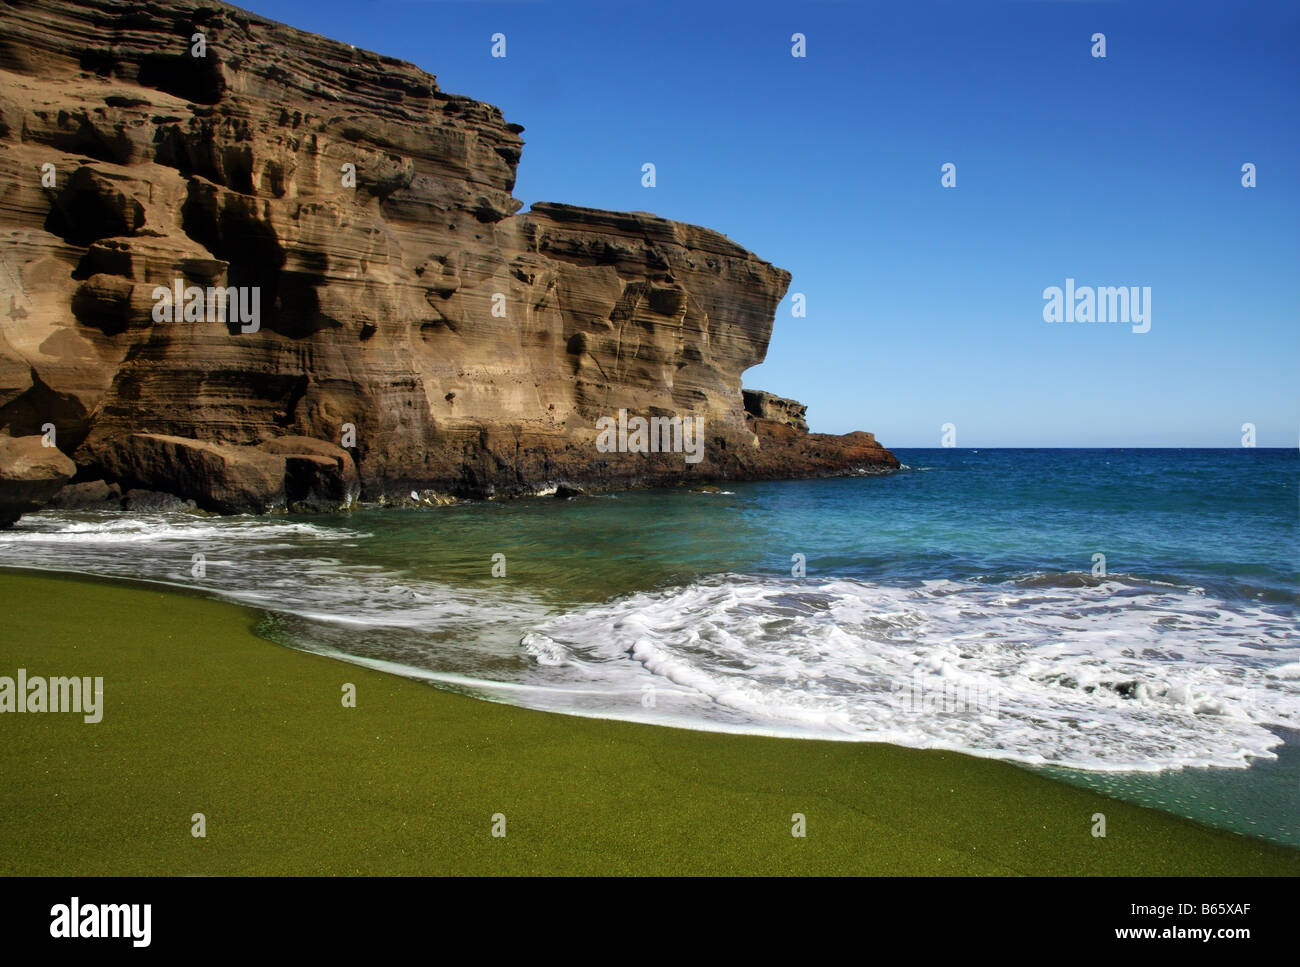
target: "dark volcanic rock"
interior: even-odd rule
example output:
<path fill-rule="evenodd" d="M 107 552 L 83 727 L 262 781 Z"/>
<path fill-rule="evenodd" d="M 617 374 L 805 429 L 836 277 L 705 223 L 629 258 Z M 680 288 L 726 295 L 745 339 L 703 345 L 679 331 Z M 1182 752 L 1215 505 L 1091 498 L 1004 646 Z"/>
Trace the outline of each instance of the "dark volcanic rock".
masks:
<path fill-rule="evenodd" d="M 808 436 L 800 405 L 765 394 L 742 398 L 741 374 L 763 360 L 789 276 L 717 232 L 652 216 L 538 202 L 524 215 L 512 193 L 523 141 L 497 108 L 440 90 L 434 78 L 411 65 L 312 35 L 211 0 L 158 0 L 145 10 L 131 0 L 6 0 L 0 22 L 0 245 L 0 430 L 23 437 L 51 422 L 87 477 L 170 493 L 222 512 L 345 507 L 355 497 L 406 499 L 411 492 L 477 496 L 534 492 L 550 480 L 585 488 L 850 472 L 898 465 L 874 440 Z M 703 419 L 703 459 L 687 463 L 681 453 L 601 452 L 596 422 L 624 411 L 639 416 Z M 257 295 L 258 320 L 165 321 L 157 293 L 179 285 Z M 288 436 L 338 444 L 331 450 L 266 450 L 261 444 Z M 205 34 L 206 57 L 190 56 L 193 33 Z"/>
<path fill-rule="evenodd" d="M 186 512 L 195 511 L 197 507 L 195 500 L 181 498 L 172 494 L 140 489 L 132 489 L 125 494 L 121 501 L 122 509 L 139 513 L 174 512 L 179 511 Z"/>
<path fill-rule="evenodd" d="M 140 433 L 131 435 L 120 445 L 104 450 L 103 468 L 128 489 L 139 488 L 163 492 L 194 501 L 201 507 L 221 513 L 263 513 L 284 504 L 285 457 L 266 453 L 255 448 L 218 444 L 165 435 Z"/>
<path fill-rule="evenodd" d="M 103 480 L 95 480 L 70 484 L 61 489 L 49 502 L 50 508 L 99 510 L 104 509 L 120 509 L 122 505 L 122 493 L 120 487 Z"/>
<path fill-rule="evenodd" d="M 273 439 L 260 444 L 258 450 L 285 456 L 285 499 L 290 509 L 303 512 L 332 511 L 352 507 L 359 495 L 359 482 L 353 458 L 346 450 L 327 442 L 306 437 L 288 436 Z"/>
<path fill-rule="evenodd" d="M 139 490 L 162 492 L 194 503 L 200 508 L 221 513 L 262 513 L 275 509 L 326 511 L 348 508 L 357 500 L 358 482 L 353 460 L 346 451 L 325 441 L 293 436 L 274 438 L 255 447 L 213 443 L 166 435 L 137 433 L 104 448 L 101 465 L 108 474 L 129 489 L 126 498 L 128 503 Z"/>

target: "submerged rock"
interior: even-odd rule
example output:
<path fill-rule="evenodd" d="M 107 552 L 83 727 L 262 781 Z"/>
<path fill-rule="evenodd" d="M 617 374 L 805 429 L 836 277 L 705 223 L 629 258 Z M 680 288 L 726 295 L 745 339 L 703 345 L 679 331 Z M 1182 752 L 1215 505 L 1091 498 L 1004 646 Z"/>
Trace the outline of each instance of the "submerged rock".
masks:
<path fill-rule="evenodd" d="M 122 509 L 139 513 L 180 512 L 193 512 L 197 510 L 197 503 L 192 499 L 184 499 L 172 494 L 140 489 L 133 489 L 126 492 L 120 503 Z"/>

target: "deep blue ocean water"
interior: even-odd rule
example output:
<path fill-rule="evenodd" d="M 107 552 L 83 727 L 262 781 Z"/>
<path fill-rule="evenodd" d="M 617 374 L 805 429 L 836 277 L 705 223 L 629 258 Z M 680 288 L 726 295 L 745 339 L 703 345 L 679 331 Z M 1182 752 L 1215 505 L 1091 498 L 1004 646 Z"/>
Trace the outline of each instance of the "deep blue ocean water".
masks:
<path fill-rule="evenodd" d="M 885 475 L 463 504 L 422 510 L 366 509 L 340 516 L 243 518 L 50 512 L 29 516 L 0 537 L 0 565 L 53 568 L 196 587 L 265 610 L 262 632 L 272 640 L 357 661 L 490 699 L 563 712 L 691 727 L 946 748 L 1008 760 L 1214 824 L 1300 845 L 1300 640 L 1300 452 L 1246 448 L 1229 450 L 899 450 L 905 470 Z"/>

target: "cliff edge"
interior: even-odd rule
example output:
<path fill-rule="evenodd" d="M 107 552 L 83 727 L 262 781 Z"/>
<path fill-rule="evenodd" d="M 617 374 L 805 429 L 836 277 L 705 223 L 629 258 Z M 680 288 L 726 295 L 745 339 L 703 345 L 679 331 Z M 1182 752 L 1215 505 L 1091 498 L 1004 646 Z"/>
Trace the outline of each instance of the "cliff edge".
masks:
<path fill-rule="evenodd" d="M 14 438 L 40 436 L 76 462 L 76 479 L 167 492 L 220 512 L 329 505 L 431 492 L 476 496 L 533 492 L 549 485 L 620 487 L 712 479 L 806 476 L 890 469 L 898 462 L 868 434 L 809 435 L 800 405 L 765 394 L 742 397 L 741 374 L 762 360 L 790 276 L 714 231 L 652 216 L 538 202 L 525 214 L 512 194 L 524 130 L 488 104 L 444 92 L 417 67 L 272 22 L 222 3 L 181 0 L 1 0 L 0 25 L 0 432 Z"/>

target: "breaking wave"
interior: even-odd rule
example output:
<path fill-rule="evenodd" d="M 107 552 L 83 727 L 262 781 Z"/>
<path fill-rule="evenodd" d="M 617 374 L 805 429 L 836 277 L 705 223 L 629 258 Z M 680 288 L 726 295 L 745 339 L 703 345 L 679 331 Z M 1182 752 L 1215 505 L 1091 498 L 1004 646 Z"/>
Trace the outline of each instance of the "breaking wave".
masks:
<path fill-rule="evenodd" d="M 881 742 L 1092 771 L 1157 771 L 1193 766 L 1245 767 L 1252 759 L 1273 757 L 1281 728 L 1300 729 L 1300 662 L 1294 606 L 1241 598 L 1228 601 L 1193 585 L 1124 575 L 1096 578 L 1083 572 L 1022 574 L 1011 580 L 937 580 L 892 584 L 850 579 L 809 580 L 730 574 L 578 606 L 498 583 L 464 588 L 361 563 L 349 549 L 368 536 L 357 529 L 262 518 L 197 518 L 180 515 L 34 515 L 0 537 L 0 563 L 194 586 L 267 612 L 264 633 L 287 643 L 502 701 L 565 713 L 715 730 Z M 207 574 L 201 583 L 190 577 L 192 553 L 203 551 Z"/>

